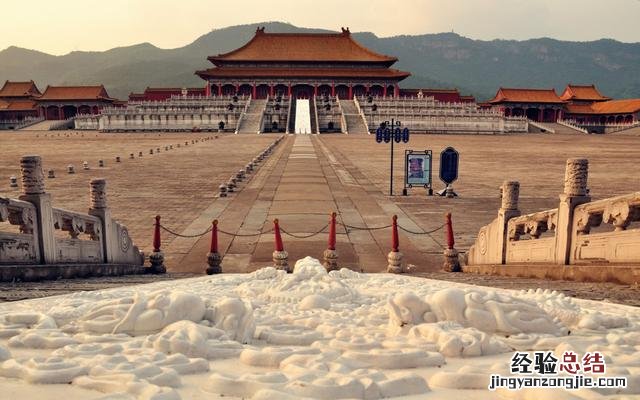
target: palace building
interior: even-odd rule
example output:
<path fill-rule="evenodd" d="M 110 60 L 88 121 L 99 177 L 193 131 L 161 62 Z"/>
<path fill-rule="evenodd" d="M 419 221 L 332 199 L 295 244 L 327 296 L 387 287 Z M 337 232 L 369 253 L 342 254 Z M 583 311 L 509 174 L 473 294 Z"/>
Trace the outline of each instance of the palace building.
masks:
<path fill-rule="evenodd" d="M 74 117 L 78 114 L 99 114 L 104 107 L 113 105 L 117 100 L 109 96 L 103 84 L 94 86 L 48 86 L 42 95 L 37 98 L 37 102 L 41 115 L 50 120 L 62 120 Z"/>
<path fill-rule="evenodd" d="M 201 87 L 195 88 L 156 88 L 148 87 L 141 93 L 130 93 L 128 100 L 133 102 L 146 101 L 162 101 L 171 99 L 172 97 L 181 96 L 187 96 L 191 97 L 204 96 L 206 95 L 206 89 Z"/>
<path fill-rule="evenodd" d="M 560 96 L 554 89 L 516 88 L 499 88 L 494 98 L 479 105 L 473 96 L 462 96 L 457 89 L 400 88 L 399 84 L 411 74 L 392 67 L 399 59 L 370 50 L 356 41 L 347 27 L 336 33 L 270 33 L 261 26 L 247 43 L 233 51 L 207 57 L 214 66 L 194 73 L 205 81 L 203 86 L 192 88 L 148 87 L 141 93 L 130 93 L 128 102 L 121 102 L 109 96 L 104 86 L 49 86 L 42 94 L 33 82 L 6 82 L 0 93 L 0 128 L 17 129 L 37 119 L 74 120 L 75 128 L 108 131 L 171 131 L 204 130 L 240 133 L 371 133 L 386 120 L 393 118 L 402 120 L 405 126 L 417 133 L 498 133 L 571 130 L 582 132 L 608 133 L 640 124 L 640 99 L 614 100 L 604 95 L 593 85 L 568 85 Z"/>
<path fill-rule="evenodd" d="M 640 99 L 623 99 L 615 100 L 602 94 L 594 85 L 580 85 L 568 84 L 560 97 L 553 89 L 507 88 L 500 88 L 492 100 L 486 103 L 487 107 L 497 110 L 507 116 L 526 116 L 530 121 L 552 123 L 562 122 L 593 133 L 603 133 L 636 124 L 640 121 Z"/>
<path fill-rule="evenodd" d="M 6 81 L 0 91 L 0 129 L 13 129 L 38 118 L 38 113 L 37 104 L 35 100 L 41 94 L 37 87 L 33 81 L 23 82 L 16 82 Z"/>
<path fill-rule="evenodd" d="M 411 73 L 389 68 L 396 62 L 397 58 L 377 53 L 361 45 L 353 39 L 348 28 L 342 28 L 342 33 L 267 33 L 264 28 L 258 28 L 253 38 L 243 46 L 230 52 L 207 58 L 215 67 L 195 72 L 199 76 L 207 82 L 207 92 L 218 96 L 231 94 L 250 95 L 255 99 L 261 99 L 278 94 L 298 98 L 308 98 L 319 95 L 336 96 L 346 99 L 367 94 L 383 96 L 399 95 L 399 82 L 408 77 Z"/>

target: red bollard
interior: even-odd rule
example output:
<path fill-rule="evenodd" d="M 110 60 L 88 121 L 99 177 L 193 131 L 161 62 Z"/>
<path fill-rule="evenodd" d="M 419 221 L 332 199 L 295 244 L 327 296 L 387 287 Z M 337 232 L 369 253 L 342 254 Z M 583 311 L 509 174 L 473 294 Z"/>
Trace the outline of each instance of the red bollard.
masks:
<path fill-rule="evenodd" d="M 210 251 L 207 255 L 207 261 L 208 267 L 206 268 L 206 272 L 208 275 L 220 273 L 222 272 L 221 263 L 222 258 L 218 251 L 218 220 L 214 220 L 212 223 Z"/>
<path fill-rule="evenodd" d="M 155 218 L 154 234 L 153 239 L 153 252 L 149 256 L 150 266 L 149 271 L 152 273 L 166 273 L 166 268 L 164 265 L 164 255 L 161 250 L 160 221 L 161 216 L 157 215 Z"/>
<path fill-rule="evenodd" d="M 211 233 L 212 233 L 211 237 L 210 250 L 211 253 L 218 253 L 218 231 L 217 226 L 218 224 L 218 220 L 214 220 L 212 223 L 212 229 Z"/>
<path fill-rule="evenodd" d="M 399 240 L 397 222 L 397 215 L 393 215 L 392 220 L 392 251 L 394 252 L 398 252 L 399 250 Z"/>
<path fill-rule="evenodd" d="M 445 217 L 446 227 L 446 232 L 447 248 L 449 249 L 453 249 L 454 247 L 454 238 L 452 226 L 451 213 L 446 213 Z"/>
<path fill-rule="evenodd" d="M 329 234 L 328 243 L 328 248 L 324 251 L 323 256 L 324 260 L 323 264 L 328 272 L 332 270 L 337 270 L 338 268 L 337 262 L 338 258 L 338 254 L 336 250 L 336 213 L 332 212 L 330 216 Z"/>
<path fill-rule="evenodd" d="M 288 253 L 284 249 L 283 243 L 280 230 L 279 223 L 278 219 L 274 219 L 275 250 L 272 255 L 273 257 L 274 267 L 277 269 L 284 270 L 289 273 L 293 271 L 288 267 Z"/>
<path fill-rule="evenodd" d="M 154 252 L 160 252 L 161 243 L 160 228 L 160 221 L 161 217 L 158 215 L 156 215 L 155 220 L 153 243 Z"/>
<path fill-rule="evenodd" d="M 331 250 L 335 250 L 336 248 L 336 213 L 332 211 L 330 221 L 330 226 L 328 244 L 328 249 Z"/>
<path fill-rule="evenodd" d="M 444 251 L 444 262 L 443 269 L 448 272 L 462 272 L 461 267 L 459 262 L 458 253 L 454 246 L 454 237 L 452 225 L 451 213 L 447 213 L 445 216 L 446 232 L 447 247 Z"/>
<path fill-rule="evenodd" d="M 399 239 L 397 221 L 397 217 L 395 214 L 392 218 L 392 250 L 388 254 L 388 267 L 387 272 L 392 273 L 402 273 L 402 264 L 403 254 L 399 250 Z"/>
<path fill-rule="evenodd" d="M 274 219 L 274 224 L 275 244 L 275 251 L 284 251 L 283 243 L 281 235 L 281 233 L 279 225 L 279 221 L 278 219 Z"/>

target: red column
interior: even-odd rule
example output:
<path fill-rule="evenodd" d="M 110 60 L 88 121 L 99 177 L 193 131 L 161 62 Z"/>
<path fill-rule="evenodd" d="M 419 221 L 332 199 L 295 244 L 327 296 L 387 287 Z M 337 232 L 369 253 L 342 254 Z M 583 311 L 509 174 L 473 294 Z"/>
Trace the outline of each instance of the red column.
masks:
<path fill-rule="evenodd" d="M 218 96 L 222 96 L 222 84 L 219 83 L 217 86 L 218 86 Z"/>
<path fill-rule="evenodd" d="M 290 82 L 288 85 L 288 96 L 291 97 L 292 93 L 292 86 Z"/>
<path fill-rule="evenodd" d="M 399 86 L 400 85 L 396 84 L 394 86 L 394 97 L 399 97 Z"/>
<path fill-rule="evenodd" d="M 257 98 L 257 87 L 255 83 L 254 83 L 252 87 L 252 96 L 254 99 Z"/>
<path fill-rule="evenodd" d="M 387 87 L 386 83 L 383 87 L 383 97 L 386 97 L 387 95 Z"/>
<path fill-rule="evenodd" d="M 544 109 L 540 109 L 539 107 L 538 111 L 539 109 L 538 116 L 538 122 L 543 122 L 543 119 Z"/>
<path fill-rule="evenodd" d="M 211 87 L 209 81 L 207 81 L 205 85 L 205 95 L 206 97 L 210 97 L 211 95 Z"/>
<path fill-rule="evenodd" d="M 349 99 L 353 99 L 353 88 L 352 84 L 349 84 L 348 93 L 348 97 Z"/>
<path fill-rule="evenodd" d="M 274 95 L 274 85 L 269 85 L 269 93 L 270 97 L 273 97 Z"/>
<path fill-rule="evenodd" d="M 63 107 L 61 106 L 59 106 L 58 111 L 58 119 L 60 120 L 64 120 L 64 114 Z"/>
<path fill-rule="evenodd" d="M 239 94 L 239 86 L 241 85 L 237 84 L 235 86 L 235 93 L 236 95 Z"/>
<path fill-rule="evenodd" d="M 317 96 L 318 94 L 318 85 L 316 84 L 314 84 L 314 96 Z"/>
<path fill-rule="evenodd" d="M 331 91 L 331 96 L 334 97 L 335 95 L 335 82 L 332 82 Z"/>

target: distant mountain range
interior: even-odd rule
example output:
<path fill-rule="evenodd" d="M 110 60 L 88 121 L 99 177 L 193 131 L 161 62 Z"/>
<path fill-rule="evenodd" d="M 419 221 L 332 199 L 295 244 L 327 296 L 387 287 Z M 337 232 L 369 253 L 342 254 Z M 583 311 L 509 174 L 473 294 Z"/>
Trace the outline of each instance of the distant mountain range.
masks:
<path fill-rule="evenodd" d="M 472 94 L 481 100 L 491 98 L 499 87 L 555 87 L 559 92 L 567 83 L 582 84 L 596 84 L 603 94 L 617 98 L 640 97 L 640 43 L 623 43 L 608 39 L 589 42 L 570 42 L 545 38 L 522 41 L 506 40 L 485 41 L 469 39 L 453 33 L 448 33 L 380 38 L 369 32 L 353 33 L 354 38 L 366 46 L 378 52 L 398 57 L 395 67 L 413 73 L 411 77 L 402 82 L 402 87 L 431 87 L 435 88 L 456 87 L 465 94 Z M 257 26 L 266 26 L 266 32 L 328 32 L 324 30 L 302 28 L 279 22 L 258 23 L 214 30 L 200 37 L 187 46 L 173 49 L 160 49 L 149 43 L 116 48 L 102 52 L 77 51 L 61 56 L 54 56 L 41 52 L 12 46 L 0 52 L 0 85 L 6 80 L 35 80 L 42 91 L 48 84 L 57 85 L 104 84 L 111 96 L 126 99 L 129 93 L 142 91 L 148 86 L 172 87 L 201 86 L 205 83 L 193 73 L 197 70 L 210 67 L 207 56 L 229 51 L 241 46 L 252 37 Z"/>

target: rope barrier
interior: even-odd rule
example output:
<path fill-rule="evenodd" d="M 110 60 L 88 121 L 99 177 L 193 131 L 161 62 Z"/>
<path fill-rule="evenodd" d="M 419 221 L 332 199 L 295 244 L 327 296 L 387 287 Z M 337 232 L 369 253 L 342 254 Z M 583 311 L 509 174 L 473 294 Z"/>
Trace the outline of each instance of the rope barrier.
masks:
<path fill-rule="evenodd" d="M 229 236 L 238 237 L 254 237 L 259 236 L 265 234 L 271 233 L 275 230 L 272 228 L 267 231 L 263 231 L 253 234 L 243 234 L 233 233 L 225 231 L 218 229 L 218 232 Z"/>
<path fill-rule="evenodd" d="M 432 233 L 434 233 L 440 230 L 446 226 L 446 223 L 445 223 L 440 226 L 430 231 L 418 232 L 412 231 L 399 225 L 398 226 L 400 229 L 407 233 L 417 235 L 424 235 L 424 234 L 428 235 Z"/>
<path fill-rule="evenodd" d="M 398 228 L 409 234 L 416 235 L 427 235 L 439 246 L 444 249 L 445 247 L 442 243 L 432 236 L 432 234 L 446 227 L 446 223 L 432 230 L 420 232 L 413 231 L 398 225 Z M 327 222 L 321 229 L 309 234 L 297 234 L 289 232 L 281 227 L 281 231 L 286 235 L 298 239 L 307 239 L 325 232 L 325 231 L 329 225 Z M 201 233 L 188 235 L 178 233 L 160 224 L 161 229 L 175 236 L 185 238 L 195 238 L 204 236 L 212 231 L 212 227 L 210 227 Z M 391 228 L 393 225 L 388 225 L 376 227 L 359 227 L 337 222 L 337 224 L 347 229 L 347 234 L 349 230 L 373 231 Z M 275 230 L 272 228 L 269 230 L 251 234 L 243 234 L 230 232 L 218 229 L 218 232 L 225 235 L 233 237 L 255 237 L 271 233 Z"/>
<path fill-rule="evenodd" d="M 201 233 L 197 234 L 189 235 L 185 235 L 177 233 L 166 227 L 160 224 L 160 228 L 169 233 L 175 236 L 180 237 L 187 238 L 191 238 L 200 237 L 205 235 L 210 232 L 211 232 L 212 228 L 210 227 L 205 231 Z"/>
<path fill-rule="evenodd" d="M 294 234 L 287 232 L 284 228 L 280 228 L 283 233 L 289 236 L 300 239 L 304 239 L 312 237 L 324 232 L 325 230 L 329 225 L 330 224 L 325 224 L 321 229 L 313 233 L 304 235 L 300 235 Z"/>
<path fill-rule="evenodd" d="M 393 226 L 389 225 L 377 227 L 361 227 L 353 226 L 337 222 L 337 224 L 342 226 L 347 229 L 359 230 L 370 231 L 386 229 L 387 229 Z"/>

